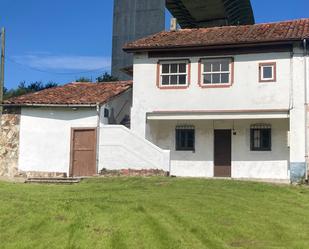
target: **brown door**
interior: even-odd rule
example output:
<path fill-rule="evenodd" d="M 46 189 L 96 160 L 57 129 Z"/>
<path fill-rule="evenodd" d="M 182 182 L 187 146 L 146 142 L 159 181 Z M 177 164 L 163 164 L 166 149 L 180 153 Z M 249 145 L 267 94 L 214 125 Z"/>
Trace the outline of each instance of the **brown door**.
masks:
<path fill-rule="evenodd" d="M 82 176 L 92 176 L 96 174 L 96 129 L 91 128 L 89 129 L 72 129 L 71 154 L 71 176 L 77 177 Z"/>
<path fill-rule="evenodd" d="M 214 133 L 214 176 L 217 177 L 231 177 L 231 130 L 215 130 Z"/>

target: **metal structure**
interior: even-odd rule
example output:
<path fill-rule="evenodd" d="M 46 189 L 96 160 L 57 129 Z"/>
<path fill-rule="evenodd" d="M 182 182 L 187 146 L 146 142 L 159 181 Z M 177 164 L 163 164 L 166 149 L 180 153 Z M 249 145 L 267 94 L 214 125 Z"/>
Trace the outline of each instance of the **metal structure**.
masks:
<path fill-rule="evenodd" d="M 166 0 L 166 7 L 177 20 L 179 24 L 182 28 L 197 28 L 217 26 L 236 25 L 254 24 L 254 16 L 250 0 Z"/>
<path fill-rule="evenodd" d="M 131 41 L 162 31 L 165 27 L 165 0 L 114 0 L 114 9 L 113 32 L 113 40 L 112 63 L 112 75 L 123 81 L 132 78 L 121 70 L 132 65 L 133 58 L 131 54 L 128 54 L 122 51 L 122 48 L 125 43 Z"/>
<path fill-rule="evenodd" d="M 128 74 L 124 73 L 124 68 L 128 69 L 132 64 L 133 60 L 131 54 L 127 54 L 121 50 L 125 43 L 165 30 L 165 6 L 177 20 L 179 24 L 182 28 L 193 28 L 232 25 L 254 24 L 254 17 L 250 0 L 114 0 L 113 43 L 112 66 L 112 75 L 122 80 L 126 80 L 131 78 Z"/>

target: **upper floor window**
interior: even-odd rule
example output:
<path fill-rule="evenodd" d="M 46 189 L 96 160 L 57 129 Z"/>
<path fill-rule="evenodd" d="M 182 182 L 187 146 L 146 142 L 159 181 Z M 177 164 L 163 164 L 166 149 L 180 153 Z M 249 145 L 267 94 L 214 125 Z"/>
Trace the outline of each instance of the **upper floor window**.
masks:
<path fill-rule="evenodd" d="M 160 61 L 159 64 L 159 70 L 160 76 L 159 81 L 159 86 L 164 88 L 165 87 L 169 88 L 170 87 L 185 87 L 188 85 L 189 81 L 189 61 L 187 60 L 182 60 L 178 61 Z"/>
<path fill-rule="evenodd" d="M 202 59 L 201 62 L 201 80 L 202 86 L 221 85 L 230 85 L 232 82 L 232 58 L 215 58 L 213 59 Z"/>
<path fill-rule="evenodd" d="M 260 63 L 259 66 L 259 81 L 262 82 L 275 82 L 276 80 L 276 64 L 275 62 L 271 62 L 269 63 Z"/>

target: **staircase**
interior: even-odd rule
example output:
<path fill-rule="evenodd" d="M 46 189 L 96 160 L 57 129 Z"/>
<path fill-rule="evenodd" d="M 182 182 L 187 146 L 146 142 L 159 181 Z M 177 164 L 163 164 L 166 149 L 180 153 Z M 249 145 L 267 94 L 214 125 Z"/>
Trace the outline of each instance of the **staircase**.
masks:
<path fill-rule="evenodd" d="M 122 125 L 105 125 L 100 128 L 99 163 L 99 169 L 116 170 L 130 169 L 135 170 L 161 170 L 165 172 L 169 172 L 170 158 L 170 150 L 164 150 L 160 148 L 146 139 L 136 134 L 126 127 Z"/>
<path fill-rule="evenodd" d="M 74 184 L 78 183 L 83 179 L 81 178 L 27 178 L 25 181 L 25 183 L 29 183 L 44 184 Z"/>

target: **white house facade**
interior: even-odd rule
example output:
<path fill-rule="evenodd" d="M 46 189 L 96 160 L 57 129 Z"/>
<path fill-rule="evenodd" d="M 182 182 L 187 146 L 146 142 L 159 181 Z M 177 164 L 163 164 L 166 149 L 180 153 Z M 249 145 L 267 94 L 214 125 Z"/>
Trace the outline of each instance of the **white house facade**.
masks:
<path fill-rule="evenodd" d="M 245 26 L 163 32 L 131 43 L 126 45 L 125 50 L 134 54 L 134 75 L 133 104 L 131 114 L 131 128 L 133 132 L 144 137 L 161 148 L 171 151 L 170 174 L 178 176 L 207 177 L 226 177 L 251 179 L 296 180 L 306 177 L 308 151 L 307 146 L 308 123 L 307 118 L 308 55 L 306 46 L 309 30 L 305 28 L 309 19 L 288 22 Z M 296 35 L 296 30 L 302 31 L 301 36 L 289 36 L 285 30 L 289 30 Z"/>
<path fill-rule="evenodd" d="M 129 170 L 144 171 L 159 170 L 173 176 L 188 177 L 217 177 L 291 182 L 308 179 L 308 103 L 309 63 L 308 56 L 309 18 L 286 22 L 201 29 L 188 29 L 163 32 L 130 43 L 123 47 L 125 51 L 134 55 L 133 82 L 122 82 L 95 84 L 87 83 L 75 83 L 5 101 L 6 114 L 2 116 L 0 143 L 4 149 L 0 150 L 0 175 L 13 175 L 17 174 L 59 176 L 92 176 L 104 171 L 118 171 Z"/>

